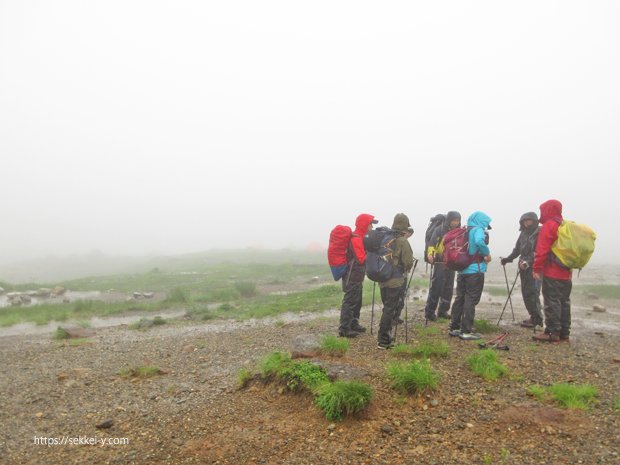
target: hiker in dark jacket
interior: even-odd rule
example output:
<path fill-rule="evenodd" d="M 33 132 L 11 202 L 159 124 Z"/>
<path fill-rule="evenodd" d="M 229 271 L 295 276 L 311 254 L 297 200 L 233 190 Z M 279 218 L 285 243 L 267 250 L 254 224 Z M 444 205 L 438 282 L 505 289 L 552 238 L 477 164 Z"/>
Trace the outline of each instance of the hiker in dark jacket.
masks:
<path fill-rule="evenodd" d="M 472 263 L 458 273 L 456 295 L 452 310 L 450 330 L 449 334 L 465 340 L 480 340 L 480 335 L 473 333 L 473 327 L 475 315 L 475 306 L 479 303 L 484 285 L 484 277 L 487 269 L 487 265 L 491 260 L 490 250 L 487 243 L 485 230 L 490 229 L 491 217 L 480 211 L 476 211 L 469 216 L 467 223 L 468 229 L 468 250 Z"/>
<path fill-rule="evenodd" d="M 399 213 L 395 216 L 392 229 L 398 233 L 398 237 L 394 241 L 391 246 L 392 252 L 392 264 L 400 271 L 399 275 L 379 284 L 383 306 L 383 310 L 378 333 L 378 349 L 390 349 L 393 345 L 393 338 L 392 334 L 393 322 L 398 313 L 401 301 L 404 301 L 404 295 L 406 282 L 406 275 L 413 266 L 414 261 L 412 249 L 407 239 L 409 233 L 410 223 L 408 218 L 404 213 Z"/>
<path fill-rule="evenodd" d="M 521 327 L 532 328 L 538 326 L 542 326 L 543 322 L 541 310 L 540 297 L 540 286 L 538 286 L 533 276 L 533 268 L 534 258 L 539 230 L 540 230 L 538 216 L 533 212 L 527 212 L 522 215 L 519 221 L 521 233 L 511 254 L 506 257 L 501 259 L 501 265 L 504 266 L 508 263 L 512 263 L 515 258 L 519 257 L 518 266 L 523 300 L 530 317 L 521 323 Z"/>
<path fill-rule="evenodd" d="M 449 313 L 453 293 L 455 272 L 446 268 L 442 261 L 443 245 L 443 238 L 446 233 L 451 230 L 461 226 L 461 216 L 459 212 L 455 211 L 451 211 L 447 213 L 442 226 L 438 228 L 433 232 L 428 249 L 427 260 L 431 265 L 431 281 L 425 308 L 425 316 L 427 320 L 434 321 L 438 318 L 449 318 Z M 434 315 L 436 310 L 438 310 L 438 316 Z"/>
<path fill-rule="evenodd" d="M 373 228 L 373 224 L 378 222 L 372 215 L 366 214 L 360 214 L 356 220 L 356 227 L 348 247 L 347 254 L 348 268 L 342 279 L 342 288 L 344 293 L 341 308 L 339 331 L 340 336 L 351 338 L 366 330 L 359 322 L 360 314 L 362 303 L 363 283 L 365 276 L 365 268 L 366 254 L 363 243 L 363 238 L 365 234 Z"/>
<path fill-rule="evenodd" d="M 551 247 L 558 237 L 558 230 L 563 220 L 562 213 L 562 204 L 556 200 L 549 200 L 540 205 L 540 222 L 542 226 L 538 236 L 533 267 L 533 277 L 538 281 L 542 280 L 542 293 L 544 301 L 545 328 L 544 333 L 533 337 L 536 342 L 569 342 L 571 319 L 571 309 L 570 296 L 572 289 L 572 271 L 562 265 L 552 252 Z"/>

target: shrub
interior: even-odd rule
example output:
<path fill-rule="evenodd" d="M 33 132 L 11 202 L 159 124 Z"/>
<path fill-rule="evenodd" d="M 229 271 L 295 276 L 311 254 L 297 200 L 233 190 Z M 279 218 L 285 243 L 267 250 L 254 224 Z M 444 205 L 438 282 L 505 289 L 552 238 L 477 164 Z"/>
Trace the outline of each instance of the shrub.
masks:
<path fill-rule="evenodd" d="M 372 399 L 373 395 L 372 389 L 367 385 L 358 381 L 335 381 L 337 382 L 323 384 L 318 390 L 318 394 L 315 400 L 315 404 L 323 411 L 327 419 L 331 421 L 340 421 L 344 415 L 349 415 L 354 414 L 366 408 Z"/>
<path fill-rule="evenodd" d="M 235 282 L 234 286 L 241 296 L 246 298 L 253 297 L 257 294 L 256 285 L 255 283 L 246 281 L 239 282 Z"/>
<path fill-rule="evenodd" d="M 69 339 L 70 337 L 69 333 L 63 328 L 59 326 L 52 337 L 57 340 Z"/>
<path fill-rule="evenodd" d="M 435 390 L 439 382 L 439 375 L 433 371 L 430 365 L 427 361 L 415 361 L 407 364 L 399 363 L 390 363 L 387 368 L 389 379 L 391 377 L 392 387 L 402 393 L 408 393 L 421 392 L 429 390 Z"/>
<path fill-rule="evenodd" d="M 541 402 L 544 398 L 546 392 L 545 388 L 542 387 L 537 385 L 534 385 L 529 387 L 527 393 L 535 398 Z"/>
<path fill-rule="evenodd" d="M 347 339 L 338 337 L 334 335 L 324 335 L 321 341 L 321 352 L 332 355 L 339 356 L 344 355 L 349 348 L 349 342 Z"/>
<path fill-rule="evenodd" d="M 178 287 L 171 290 L 166 299 L 166 302 L 171 303 L 185 303 L 189 301 L 186 291 L 181 288 L 178 288 Z"/>
<path fill-rule="evenodd" d="M 508 368 L 499 362 L 496 352 L 492 349 L 484 349 L 471 355 L 467 360 L 472 371 L 486 380 L 495 380 L 502 376 L 506 375 L 508 372 Z"/>
<path fill-rule="evenodd" d="M 317 364 L 306 361 L 296 362 L 288 366 L 283 367 L 279 372 L 279 376 L 286 381 L 286 385 L 290 390 L 295 391 L 305 388 L 312 392 L 314 392 L 324 384 L 329 382 L 328 376 L 325 370 Z"/>

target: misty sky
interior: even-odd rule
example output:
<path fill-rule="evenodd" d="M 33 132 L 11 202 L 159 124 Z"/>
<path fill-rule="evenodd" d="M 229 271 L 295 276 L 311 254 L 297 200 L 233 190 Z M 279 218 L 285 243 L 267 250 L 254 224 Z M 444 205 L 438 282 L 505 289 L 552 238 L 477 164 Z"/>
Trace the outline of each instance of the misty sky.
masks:
<path fill-rule="evenodd" d="M 370 212 L 389 225 L 396 212 L 408 213 L 417 233 L 411 240 L 415 251 L 422 248 L 424 230 L 432 214 L 457 209 L 465 216 L 479 209 L 493 217 L 492 256 L 509 254 L 518 235 L 518 217 L 551 197 L 563 201 L 565 217 L 589 224 L 599 235 L 594 261 L 620 261 L 617 247 L 620 135 L 620 1 L 423 2 L 294 1 L 46 1 L 0 0 L 0 125 L 1 185 L 0 263 L 53 254 L 85 253 L 96 249 L 108 254 L 180 253 L 231 247 L 304 247 L 314 242 L 326 245 L 330 229 L 337 223 L 352 224 L 357 213 Z"/>

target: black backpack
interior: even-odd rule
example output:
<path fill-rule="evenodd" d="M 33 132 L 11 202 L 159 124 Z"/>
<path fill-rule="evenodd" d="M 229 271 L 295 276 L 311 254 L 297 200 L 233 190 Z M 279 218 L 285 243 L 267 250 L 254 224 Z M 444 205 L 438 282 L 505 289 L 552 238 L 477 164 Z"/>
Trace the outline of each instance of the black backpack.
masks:
<path fill-rule="evenodd" d="M 393 264 L 393 251 L 391 247 L 396 238 L 400 235 L 398 232 L 386 227 L 380 227 L 376 229 L 369 231 L 364 237 L 363 241 L 366 252 L 366 273 L 369 279 L 376 282 L 385 282 L 390 279 L 402 276 L 403 271 Z"/>
<path fill-rule="evenodd" d="M 433 247 L 438 244 L 432 244 L 431 241 L 434 234 L 437 229 L 442 228 L 446 219 L 446 216 L 442 214 L 438 214 L 431 218 L 428 226 L 425 233 L 425 238 L 424 261 L 429 264 L 427 256 L 429 247 Z"/>

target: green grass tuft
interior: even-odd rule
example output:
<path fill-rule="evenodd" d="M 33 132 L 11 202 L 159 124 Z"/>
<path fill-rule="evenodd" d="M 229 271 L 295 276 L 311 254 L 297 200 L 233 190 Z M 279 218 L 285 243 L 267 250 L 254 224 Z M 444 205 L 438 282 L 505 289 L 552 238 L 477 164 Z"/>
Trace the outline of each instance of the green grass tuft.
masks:
<path fill-rule="evenodd" d="M 488 320 L 484 319 L 475 319 L 474 322 L 474 332 L 484 334 L 492 333 L 497 331 L 497 328 L 491 323 Z"/>
<path fill-rule="evenodd" d="M 503 376 L 507 375 L 509 371 L 507 367 L 499 362 L 497 354 L 493 349 L 484 349 L 470 355 L 467 360 L 469 365 L 473 372 L 480 376 L 487 381 L 495 380 Z"/>
<path fill-rule="evenodd" d="M 427 361 L 416 361 L 405 364 L 396 362 L 388 364 L 387 371 L 390 379 L 392 387 L 402 393 L 416 393 L 435 390 L 439 383 L 439 375 L 433 371 L 430 365 Z"/>
<path fill-rule="evenodd" d="M 248 369 L 244 368 L 243 368 L 238 372 L 237 377 L 237 384 L 239 388 L 240 389 L 244 388 L 249 382 L 252 378 L 252 374 Z"/>
<path fill-rule="evenodd" d="M 412 347 L 412 355 L 426 358 L 435 357 L 447 357 L 449 353 L 449 347 L 447 343 L 442 341 L 427 340 L 429 341 L 422 341 L 417 345 Z"/>
<path fill-rule="evenodd" d="M 168 303 L 188 303 L 189 299 L 187 292 L 183 289 L 179 287 L 174 287 L 169 293 L 165 301 Z"/>
<path fill-rule="evenodd" d="M 257 293 L 256 285 L 254 282 L 244 281 L 234 283 L 234 288 L 238 291 L 241 296 L 247 298 L 254 297 Z"/>
<path fill-rule="evenodd" d="M 262 359 L 259 365 L 259 369 L 261 373 L 264 377 L 275 376 L 280 376 L 281 372 L 286 368 L 292 364 L 292 362 L 290 354 L 282 352 L 273 352 Z"/>
<path fill-rule="evenodd" d="M 593 386 L 588 384 L 576 385 L 565 383 L 557 383 L 550 386 L 548 390 L 552 397 L 560 406 L 571 409 L 587 409 L 589 405 L 593 403 L 598 395 L 598 390 Z"/>
<path fill-rule="evenodd" d="M 373 392 L 370 386 L 358 381 L 335 381 L 337 382 L 324 384 L 318 389 L 315 403 L 324 413 L 327 419 L 331 421 L 340 421 L 344 415 L 349 415 L 354 414 L 365 409 L 373 398 Z"/>
<path fill-rule="evenodd" d="M 620 411 L 620 395 L 616 397 L 614 401 L 614 408 L 616 411 Z"/>
<path fill-rule="evenodd" d="M 529 387 L 528 388 L 527 393 L 535 398 L 540 401 L 544 399 L 546 392 L 545 388 L 542 387 L 537 385 L 533 385 Z"/>
<path fill-rule="evenodd" d="M 69 333 L 63 328 L 59 326 L 53 335 L 53 339 L 60 340 L 69 339 L 70 337 Z"/>
<path fill-rule="evenodd" d="M 342 356 L 346 353 L 349 348 L 349 341 L 345 338 L 338 337 L 334 335 L 324 335 L 321 340 L 321 344 L 320 348 L 321 352 L 331 355 L 338 356 Z"/>

